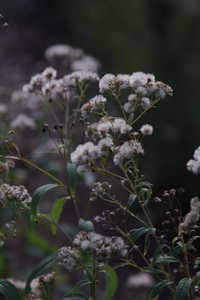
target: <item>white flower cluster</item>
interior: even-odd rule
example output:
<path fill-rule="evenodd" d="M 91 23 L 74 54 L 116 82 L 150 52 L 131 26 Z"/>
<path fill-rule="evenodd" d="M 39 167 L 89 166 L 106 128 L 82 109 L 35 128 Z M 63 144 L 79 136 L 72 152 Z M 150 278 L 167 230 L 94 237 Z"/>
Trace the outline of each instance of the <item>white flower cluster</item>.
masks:
<path fill-rule="evenodd" d="M 41 74 L 38 74 L 32 77 L 29 84 L 24 85 L 23 90 L 26 93 L 32 93 L 38 96 L 39 95 L 52 100 L 60 99 L 64 98 L 64 100 L 71 90 L 69 89 L 82 86 L 88 83 L 95 83 L 99 81 L 99 77 L 96 73 L 85 71 L 77 71 L 65 76 L 61 79 L 57 79 L 57 71 L 51 67 L 46 68 Z"/>
<path fill-rule="evenodd" d="M 92 72 L 84 71 L 77 71 L 63 77 L 63 81 L 65 85 L 65 86 L 70 87 L 75 87 L 88 83 L 95 83 L 99 81 L 99 78 L 97 74 Z"/>
<path fill-rule="evenodd" d="M 102 109 L 103 108 L 105 103 L 106 103 L 107 99 L 101 95 L 97 95 L 91 99 L 81 107 L 81 116 L 85 119 L 88 115 L 91 112 L 95 112 Z"/>
<path fill-rule="evenodd" d="M 102 138 L 106 136 L 110 136 L 112 134 L 119 134 L 124 135 L 129 133 L 132 129 L 132 128 L 124 119 L 120 118 L 110 118 L 106 117 L 101 119 L 100 118 L 99 122 L 91 124 L 92 125 L 88 126 L 88 130 L 92 132 L 95 136 L 96 135 L 100 138 Z"/>
<path fill-rule="evenodd" d="M 121 90 L 124 89 L 129 88 L 130 84 L 129 85 L 129 80 L 130 76 L 127 74 L 120 74 L 116 76 L 112 74 L 105 74 L 101 79 L 99 83 L 99 89 L 101 93 L 113 93 L 113 94 L 117 93 Z"/>
<path fill-rule="evenodd" d="M 80 253 L 78 249 L 74 248 L 70 247 L 63 247 L 59 249 L 58 254 L 59 260 L 59 264 L 64 267 L 69 271 L 71 271 L 76 268 L 79 264 L 80 258 Z"/>
<path fill-rule="evenodd" d="M 195 197 L 191 199 L 190 204 L 190 208 L 191 208 L 189 213 L 185 216 L 183 223 L 180 224 L 180 229 L 187 230 L 192 226 L 196 224 L 199 220 L 200 214 L 200 199 L 197 197 Z"/>
<path fill-rule="evenodd" d="M 32 280 L 31 285 L 31 299 L 34 300 L 40 300 L 44 299 L 44 286 L 45 284 L 53 282 L 55 278 L 55 273 L 53 272 L 51 273 L 49 273 L 36 278 Z"/>
<path fill-rule="evenodd" d="M 128 251 L 127 246 L 124 241 L 121 237 L 114 236 L 108 237 L 92 232 L 86 233 L 88 232 L 79 232 L 73 241 L 73 245 L 78 248 L 82 250 L 88 251 L 96 255 L 97 259 L 101 260 L 104 258 L 110 258 L 114 256 L 124 257 L 127 255 Z"/>
<path fill-rule="evenodd" d="M 31 203 L 32 199 L 26 188 L 23 186 L 22 185 L 18 186 L 6 184 L 1 184 L 0 187 L 0 196 L 1 200 L 3 203 L 7 200 L 14 200 L 18 202 L 20 205 L 20 203 L 27 204 Z"/>
<path fill-rule="evenodd" d="M 65 66 L 69 67 L 71 71 L 83 71 L 98 72 L 100 65 L 97 59 L 84 53 L 84 51 L 80 49 L 74 48 L 68 45 L 62 44 L 58 44 L 56 45 L 50 46 L 45 52 L 45 56 L 47 60 L 51 63 L 62 63 L 64 67 Z"/>
<path fill-rule="evenodd" d="M 102 153 L 99 147 L 95 145 L 91 142 L 87 142 L 87 143 L 79 145 L 74 152 L 71 153 L 71 162 L 77 165 L 86 165 L 90 162 L 98 158 L 102 155 Z"/>
<path fill-rule="evenodd" d="M 131 159 L 131 156 L 132 158 L 134 154 L 144 154 L 144 151 L 140 142 L 136 140 L 130 140 L 125 142 L 120 146 L 115 149 L 116 153 L 113 160 L 115 165 L 121 165 L 125 159 Z"/>
<path fill-rule="evenodd" d="M 197 175 L 198 174 L 200 173 L 200 145 L 194 152 L 193 159 L 189 160 L 187 163 L 187 169 L 193 173 Z"/>
<path fill-rule="evenodd" d="M 103 182 L 95 182 L 92 187 L 90 195 L 90 201 L 94 201 L 99 198 L 99 194 L 102 197 L 104 197 L 105 194 L 109 192 L 110 192 L 111 186 L 112 185 L 105 181 Z"/>
<path fill-rule="evenodd" d="M 36 125 L 36 124 L 33 118 L 30 117 L 26 115 L 21 113 L 22 114 L 20 114 L 12 121 L 10 125 L 11 127 L 11 128 L 15 129 L 17 128 L 22 129 L 26 128 L 35 129 Z"/>
<path fill-rule="evenodd" d="M 44 284 L 47 283 L 51 283 L 55 278 L 55 273 L 53 272 L 51 272 L 36 278 L 32 280 L 31 285 L 31 289 L 30 298 L 26 298 L 28 299 L 35 300 L 42 300 L 43 298 L 43 294 Z M 26 283 L 25 281 L 15 279 L 11 278 L 7 278 L 7 280 L 17 288 L 23 291 L 25 289 Z"/>
<path fill-rule="evenodd" d="M 150 274 L 142 272 L 140 272 L 133 275 L 130 275 L 127 280 L 127 287 L 130 288 L 148 288 L 152 287 L 154 283 L 154 279 L 153 278 Z"/>

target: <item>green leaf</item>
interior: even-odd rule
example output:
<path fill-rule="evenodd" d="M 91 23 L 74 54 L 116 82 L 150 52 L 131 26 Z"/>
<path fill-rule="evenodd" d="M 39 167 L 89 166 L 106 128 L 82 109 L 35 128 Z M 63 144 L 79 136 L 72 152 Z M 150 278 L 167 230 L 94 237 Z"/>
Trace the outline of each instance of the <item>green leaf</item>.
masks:
<path fill-rule="evenodd" d="M 53 264 L 57 261 L 58 257 L 57 253 L 46 258 L 39 264 L 36 267 L 30 274 L 27 280 L 25 289 L 25 293 L 29 293 L 30 291 L 30 285 L 33 279 L 37 278 L 37 277 L 46 273 Z"/>
<path fill-rule="evenodd" d="M 137 197 L 137 195 L 133 194 L 132 193 L 129 197 L 127 205 L 127 208 L 131 208 L 131 207 L 135 201 Z"/>
<path fill-rule="evenodd" d="M 78 173 L 75 165 L 71 163 L 68 163 L 67 166 L 67 174 L 68 186 L 72 194 L 74 194 L 75 190 L 76 187 L 80 179 L 81 178 L 79 173 Z"/>
<path fill-rule="evenodd" d="M 189 299 L 189 293 L 192 280 L 189 278 L 184 278 L 180 280 L 176 288 L 175 297 L 176 300 L 180 300 Z"/>
<path fill-rule="evenodd" d="M 160 256 L 156 259 L 155 263 L 158 264 L 162 264 L 173 263 L 177 263 L 179 262 L 178 259 L 172 256 L 162 255 L 164 256 Z"/>
<path fill-rule="evenodd" d="M 7 280 L 1 279 L 0 282 L 0 294 L 4 296 L 9 300 L 21 300 L 21 298 L 18 291 L 16 287 L 8 281 Z"/>
<path fill-rule="evenodd" d="M 116 292 L 118 285 L 118 277 L 116 272 L 112 267 L 108 265 L 104 265 L 103 268 L 103 269 L 106 273 L 106 294 L 104 299 L 107 300 L 112 300 Z"/>
<path fill-rule="evenodd" d="M 66 198 L 61 198 L 63 199 L 57 199 L 54 204 L 50 214 L 50 217 L 53 222 L 57 224 L 58 223 L 63 210 L 64 204 L 65 204 Z M 52 223 L 51 230 L 52 228 L 52 233 L 55 234 L 56 234 L 56 230 L 57 230 L 56 226 L 53 224 Z"/>
<path fill-rule="evenodd" d="M 34 191 L 31 205 L 32 207 L 32 212 L 35 217 L 37 213 L 37 209 L 39 202 L 44 196 L 47 192 L 59 186 L 58 184 L 47 184 L 39 187 Z"/>
<path fill-rule="evenodd" d="M 47 254 L 51 254 L 51 253 L 56 251 L 58 249 L 55 247 L 49 242 L 40 235 L 37 233 L 33 231 L 27 230 L 26 234 L 27 238 L 30 243 L 43 251 Z"/>
<path fill-rule="evenodd" d="M 156 229 L 151 227 L 140 227 L 140 228 L 132 230 L 131 233 L 132 233 L 131 237 L 134 242 L 135 242 L 142 236 L 146 234 L 151 235 L 153 235 L 154 234 Z"/>
<path fill-rule="evenodd" d="M 156 284 L 154 286 L 151 291 L 149 298 L 149 300 L 153 300 L 157 298 L 157 296 L 159 296 L 162 290 L 165 288 L 170 287 L 168 286 L 173 285 L 173 282 L 168 280 L 164 280 L 160 282 L 159 282 Z"/>
<path fill-rule="evenodd" d="M 87 220 L 85 220 L 81 218 L 79 220 L 79 229 L 87 232 L 91 232 L 94 231 L 94 226 L 92 222 Z"/>

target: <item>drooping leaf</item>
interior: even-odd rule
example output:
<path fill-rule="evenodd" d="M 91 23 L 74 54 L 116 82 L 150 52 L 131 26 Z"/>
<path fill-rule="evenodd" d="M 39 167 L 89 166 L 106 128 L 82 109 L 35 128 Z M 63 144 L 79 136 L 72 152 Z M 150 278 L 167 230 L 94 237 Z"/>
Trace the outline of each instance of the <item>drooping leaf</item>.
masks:
<path fill-rule="evenodd" d="M 81 218 L 79 220 L 79 229 L 87 232 L 91 232 L 94 231 L 94 226 L 92 222 L 87 220 L 85 220 Z"/>
<path fill-rule="evenodd" d="M 57 199 L 54 204 L 50 214 L 50 217 L 53 222 L 57 224 L 58 223 L 63 210 L 63 209 L 66 199 L 64 198 L 60 199 Z M 52 230 L 53 235 L 54 234 L 56 234 L 57 227 L 56 229 L 56 227 L 53 223 L 51 228 Z"/>
<path fill-rule="evenodd" d="M 21 300 L 21 297 L 16 287 L 8 281 L 3 279 L 1 279 L 0 282 L 0 294 L 4 296 L 5 297 L 7 298 L 5 299 L 12 300 Z"/>
<path fill-rule="evenodd" d="M 116 272 L 112 267 L 108 265 L 104 265 L 103 268 L 106 273 L 106 287 L 105 300 L 112 300 L 116 292 L 118 285 L 118 277 Z"/>
<path fill-rule="evenodd" d="M 51 253 L 56 251 L 56 248 L 52 245 L 47 240 L 37 233 L 33 231 L 27 229 L 26 236 L 29 242 L 46 253 L 47 254 L 51 254 Z"/>
<path fill-rule="evenodd" d="M 58 184 L 48 184 L 41 186 L 36 189 L 33 194 L 32 203 L 31 202 L 32 211 L 33 215 L 36 215 L 37 213 L 37 208 L 40 201 L 44 196 L 47 192 L 59 186 Z"/>
<path fill-rule="evenodd" d="M 131 233 L 132 233 L 131 236 L 132 240 L 135 242 L 142 236 L 148 234 L 148 235 L 152 235 L 154 234 L 156 229 L 151 227 L 140 227 L 140 228 L 132 230 Z"/>
<path fill-rule="evenodd" d="M 190 278 L 184 277 L 186 278 L 181 279 L 178 284 L 176 288 L 175 296 L 175 300 L 183 300 L 190 299 L 189 294 L 191 284 L 192 280 Z"/>
<path fill-rule="evenodd" d="M 28 277 L 26 284 L 25 291 L 25 293 L 29 293 L 30 291 L 30 285 L 33 279 L 37 278 L 37 277 L 46 273 L 53 264 L 57 261 L 58 257 L 57 253 L 52 255 L 46 258 L 39 264 L 34 269 L 30 274 Z"/>
<path fill-rule="evenodd" d="M 159 296 L 161 292 L 164 288 L 168 288 L 169 286 L 173 285 L 173 282 L 168 280 L 161 280 L 163 281 L 159 282 L 153 286 L 153 287 L 150 294 L 149 299 L 149 300 L 153 300 L 157 298 L 157 296 Z"/>

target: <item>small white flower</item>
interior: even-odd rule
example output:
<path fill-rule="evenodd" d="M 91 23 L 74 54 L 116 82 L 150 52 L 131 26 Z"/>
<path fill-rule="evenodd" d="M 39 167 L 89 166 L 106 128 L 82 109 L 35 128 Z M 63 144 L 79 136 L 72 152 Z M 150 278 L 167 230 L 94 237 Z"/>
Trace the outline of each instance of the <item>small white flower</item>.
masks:
<path fill-rule="evenodd" d="M 20 128 L 22 129 L 27 127 L 28 128 L 35 129 L 36 125 L 34 120 L 31 118 L 23 114 L 21 114 L 17 116 L 16 119 L 14 119 L 11 123 L 11 127 L 14 128 Z"/>
<path fill-rule="evenodd" d="M 147 124 L 143 125 L 140 129 L 140 132 L 144 135 L 148 136 L 153 134 L 153 127 L 151 125 Z"/>

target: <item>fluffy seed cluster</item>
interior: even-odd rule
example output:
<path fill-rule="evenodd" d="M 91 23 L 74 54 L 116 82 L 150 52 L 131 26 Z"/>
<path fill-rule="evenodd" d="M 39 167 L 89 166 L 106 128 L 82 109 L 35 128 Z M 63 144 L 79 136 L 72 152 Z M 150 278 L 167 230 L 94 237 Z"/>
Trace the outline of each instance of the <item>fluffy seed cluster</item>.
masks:
<path fill-rule="evenodd" d="M 122 238 L 116 236 L 108 237 L 92 232 L 86 233 L 88 232 L 80 232 L 75 238 L 73 242 L 73 245 L 81 250 L 88 251 L 92 253 L 96 256 L 98 260 L 100 260 L 104 258 L 110 258 L 114 256 L 124 257 L 127 255 L 128 251 L 127 246 Z"/>
<path fill-rule="evenodd" d="M 105 74 L 101 79 L 99 83 L 99 89 L 101 93 L 105 93 L 118 94 L 120 90 L 124 89 L 129 88 L 129 80 L 130 76 L 127 74 L 120 74 L 116 76 L 112 74 Z"/>
<path fill-rule="evenodd" d="M 24 93 L 29 93 L 44 97 L 45 99 L 52 100 L 64 99 L 65 101 L 71 94 L 71 88 L 83 88 L 86 84 L 90 83 L 90 84 L 98 82 L 99 78 L 97 74 L 92 72 L 84 71 L 77 71 L 63 77 L 59 79 L 57 77 L 57 72 L 54 68 L 50 67 L 46 69 L 40 74 L 38 74 L 32 77 L 29 84 L 24 85 L 23 90 Z"/>
<path fill-rule="evenodd" d="M 134 154 L 144 154 L 144 151 L 140 142 L 136 140 L 130 140 L 123 143 L 123 144 L 116 149 L 116 153 L 114 156 L 113 160 L 115 165 L 121 165 L 126 159 L 130 159 L 132 158 Z"/>
<path fill-rule="evenodd" d="M 53 282 L 55 278 L 55 273 L 53 272 L 51 273 L 49 273 L 36 278 L 32 280 L 31 285 L 31 299 L 36 300 L 42 300 L 44 296 L 44 285 Z"/>
<path fill-rule="evenodd" d="M 106 104 L 107 99 L 101 95 L 97 95 L 91 99 L 81 107 L 81 116 L 85 119 L 89 114 L 90 113 L 95 112 L 101 110 L 104 106 L 105 102 Z"/>
<path fill-rule="evenodd" d="M 119 134 L 124 135 L 129 133 L 132 129 L 132 128 L 124 119 L 120 118 L 110 118 L 106 117 L 101 119 L 100 118 L 99 122 L 91 124 L 92 125 L 88 126 L 88 130 L 94 135 L 92 136 L 96 135 L 99 138 L 103 138 L 103 137 L 112 135 L 113 134 Z"/>
<path fill-rule="evenodd" d="M 187 169 L 193 173 L 197 175 L 198 174 L 200 173 L 200 145 L 194 152 L 193 159 L 189 160 L 187 163 Z"/>
<path fill-rule="evenodd" d="M 189 229 L 199 221 L 200 209 L 200 201 L 198 197 L 195 197 L 191 199 L 190 204 L 190 208 L 191 208 L 189 213 L 185 216 L 183 223 L 180 224 L 180 230 L 185 230 L 187 231 Z"/>
<path fill-rule="evenodd" d="M 61 64 L 70 68 L 71 71 L 83 71 L 98 72 L 100 65 L 97 59 L 84 53 L 84 51 L 80 49 L 71 47 L 71 46 L 63 44 L 59 44 L 51 46 L 45 51 L 45 56 L 47 60 L 51 63 L 57 64 Z"/>
<path fill-rule="evenodd" d="M 1 202 L 4 203 L 8 200 L 13 200 L 20 204 L 20 203 L 24 204 L 28 204 L 31 203 L 32 199 L 29 193 L 25 187 L 21 185 L 19 186 L 11 185 L 7 184 L 3 184 L 1 185 L 0 186 L 0 194 Z"/>
<path fill-rule="evenodd" d="M 35 120 L 30 117 L 24 114 L 20 114 L 11 122 L 10 126 L 12 126 L 10 127 L 15 129 L 17 128 L 22 129 L 26 128 L 35 129 L 36 125 Z"/>

